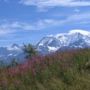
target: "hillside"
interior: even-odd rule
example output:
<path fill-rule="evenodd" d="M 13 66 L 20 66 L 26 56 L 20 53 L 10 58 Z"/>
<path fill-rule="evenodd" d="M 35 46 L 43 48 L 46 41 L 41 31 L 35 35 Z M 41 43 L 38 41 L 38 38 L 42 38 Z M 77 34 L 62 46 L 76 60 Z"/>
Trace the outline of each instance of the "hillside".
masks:
<path fill-rule="evenodd" d="M 18 65 L 14 67 L 15 66 L 5 68 L 1 68 L 0 71 L 0 90 L 90 90 L 90 49 L 79 49 L 77 50 L 72 50 L 64 52 L 58 52 L 45 56 L 35 56 L 28 60 L 26 63 Z"/>

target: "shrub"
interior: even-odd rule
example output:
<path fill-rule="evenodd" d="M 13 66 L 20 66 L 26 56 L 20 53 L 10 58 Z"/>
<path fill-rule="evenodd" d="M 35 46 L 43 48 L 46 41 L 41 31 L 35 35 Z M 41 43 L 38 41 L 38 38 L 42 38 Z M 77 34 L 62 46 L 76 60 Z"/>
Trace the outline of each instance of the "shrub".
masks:
<path fill-rule="evenodd" d="M 23 49 L 26 54 L 26 58 L 31 58 L 33 56 L 37 55 L 37 53 L 36 49 L 33 45 L 29 44 L 28 45 L 24 45 L 24 49 Z"/>

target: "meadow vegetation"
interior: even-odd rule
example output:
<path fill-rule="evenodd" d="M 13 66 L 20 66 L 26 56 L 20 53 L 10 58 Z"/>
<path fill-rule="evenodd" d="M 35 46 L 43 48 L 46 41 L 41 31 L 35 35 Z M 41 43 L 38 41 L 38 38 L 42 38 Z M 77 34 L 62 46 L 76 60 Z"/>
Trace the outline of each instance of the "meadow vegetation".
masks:
<path fill-rule="evenodd" d="M 80 49 L 76 50 L 72 50 L 68 51 L 58 52 L 44 56 L 41 56 L 37 54 L 34 52 L 34 56 L 32 53 L 32 57 L 30 54 L 30 58 L 28 55 L 27 61 L 25 63 L 9 67 L 5 68 L 0 68 L 0 90 L 90 90 L 90 49 Z M 28 49 L 27 51 L 29 52 Z"/>

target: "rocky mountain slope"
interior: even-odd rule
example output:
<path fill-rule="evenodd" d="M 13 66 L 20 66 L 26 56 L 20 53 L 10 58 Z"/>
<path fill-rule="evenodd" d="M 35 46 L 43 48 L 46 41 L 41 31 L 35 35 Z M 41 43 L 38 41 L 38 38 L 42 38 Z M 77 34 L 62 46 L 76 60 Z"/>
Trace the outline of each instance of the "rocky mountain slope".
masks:
<path fill-rule="evenodd" d="M 61 49 L 70 48 L 83 48 L 90 47 L 90 32 L 89 31 L 79 30 L 72 30 L 67 33 L 62 33 L 55 35 L 49 35 L 43 38 L 42 37 L 42 41 L 41 39 L 40 41 L 37 45 L 38 50 L 39 52 L 44 54 L 54 52 Z"/>

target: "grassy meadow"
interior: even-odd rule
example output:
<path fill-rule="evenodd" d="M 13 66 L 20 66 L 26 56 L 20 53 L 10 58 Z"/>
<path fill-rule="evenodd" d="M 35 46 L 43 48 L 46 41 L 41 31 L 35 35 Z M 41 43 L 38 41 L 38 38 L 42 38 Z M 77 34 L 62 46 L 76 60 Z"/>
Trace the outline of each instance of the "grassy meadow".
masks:
<path fill-rule="evenodd" d="M 5 68 L 0 68 L 0 90 L 90 90 L 90 49 L 79 49 L 77 50 L 72 50 L 64 52 L 58 52 L 44 56 L 42 56 L 36 55 L 30 58 L 28 58 L 27 62 L 23 63 L 25 64 L 20 64 L 18 65 Z"/>

